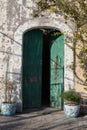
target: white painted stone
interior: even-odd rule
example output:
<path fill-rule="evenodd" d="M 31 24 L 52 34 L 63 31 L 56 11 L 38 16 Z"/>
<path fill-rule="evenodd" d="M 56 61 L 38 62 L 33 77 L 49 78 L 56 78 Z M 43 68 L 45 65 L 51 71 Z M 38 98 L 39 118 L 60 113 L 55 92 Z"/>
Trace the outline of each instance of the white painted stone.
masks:
<path fill-rule="evenodd" d="M 49 27 L 54 28 L 60 31 L 64 34 L 65 38 L 65 48 L 64 53 L 65 51 L 64 60 L 64 89 L 66 90 L 70 88 L 70 87 L 73 88 L 74 86 L 74 78 L 73 73 L 70 69 L 69 67 L 73 61 L 73 52 L 66 44 L 67 41 L 67 44 L 72 45 L 73 31 L 74 33 L 73 27 L 73 23 L 65 24 L 65 20 L 64 17 L 59 14 L 53 14 L 48 11 L 47 14 L 45 11 L 43 14 L 44 17 L 33 18 L 31 15 L 32 11 L 25 7 L 30 6 L 28 7 L 37 6 L 33 4 L 34 0 L 14 0 L 17 1 L 12 4 L 17 3 L 16 5 L 12 5 L 13 9 L 15 13 L 13 17 L 10 11 L 8 15 L 8 12 L 9 8 L 12 9 L 9 6 L 8 0 L 1 0 L 0 3 L 0 32 L 2 32 L 6 34 L 15 40 L 15 41 L 10 40 L 7 36 L 2 36 L 4 35 L 0 34 L 0 51 L 7 51 L 7 47 L 11 47 L 11 51 L 12 55 L 10 58 L 10 65 L 9 67 L 11 72 L 13 72 L 13 74 L 11 76 L 15 82 L 15 91 L 17 94 L 16 96 L 18 104 L 17 111 L 22 111 L 22 81 L 21 83 L 22 73 L 21 71 L 22 67 L 22 52 L 23 38 L 23 34 L 27 31 L 36 28 L 43 28 L 43 27 L 47 28 Z M 5 77 L 6 71 L 6 64 L 3 60 L 6 55 L 7 57 L 7 53 L 0 52 L 0 75 L 1 77 Z M 4 90 L 5 90 L 0 84 L 0 90 L 2 90 L 0 94 L 0 102 L 5 99 Z M 8 6 L 8 11 L 7 8 L 7 4 Z M 71 37 L 71 41 L 70 43 L 70 39 Z M 25 3 L 25 5 L 22 4 Z M 15 42 L 17 41 L 18 43 Z M 10 19 L 11 17 L 11 21 Z"/>
<path fill-rule="evenodd" d="M 21 5 L 22 5 L 22 1 L 24 0 L 17 0 L 17 3 Z"/>
<path fill-rule="evenodd" d="M 38 18 L 31 20 L 30 20 L 19 27 L 16 31 L 14 35 L 14 39 L 18 39 L 16 40 L 20 41 L 21 44 L 24 44 L 22 43 L 23 33 L 30 29 L 32 29 L 36 27 L 50 27 L 55 28 L 59 30 L 63 33 L 64 33 L 65 37 L 69 38 L 70 40 L 70 36 L 72 40 L 73 34 L 73 30 L 66 25 L 67 24 L 62 23 L 59 21 L 54 20 L 49 18 L 48 19 L 44 18 L 36 19 Z M 70 66 L 73 61 L 73 54 L 72 50 L 68 47 L 67 46 L 65 42 L 65 51 L 64 66 L 64 89 L 66 90 L 70 88 L 73 88 L 74 86 L 74 78 L 73 73 L 69 68 L 69 64 Z M 71 45 L 73 43 L 66 43 Z M 22 99 L 19 100 L 21 100 L 21 104 L 22 103 Z M 20 88 L 22 89 L 22 85 Z M 22 55 L 22 50 L 21 53 Z M 18 34 L 19 32 L 19 36 Z M 20 105 L 22 106 L 22 104 Z M 41 22 L 42 21 L 44 22 Z"/>

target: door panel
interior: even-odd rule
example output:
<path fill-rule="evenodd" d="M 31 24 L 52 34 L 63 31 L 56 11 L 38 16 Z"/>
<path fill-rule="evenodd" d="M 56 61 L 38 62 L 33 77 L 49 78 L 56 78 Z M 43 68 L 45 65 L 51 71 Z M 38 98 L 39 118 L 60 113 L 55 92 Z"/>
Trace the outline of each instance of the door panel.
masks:
<path fill-rule="evenodd" d="M 62 35 L 60 35 L 56 33 L 56 34 L 58 35 L 54 35 L 55 33 L 53 35 L 51 32 L 50 37 L 50 46 L 51 44 L 50 51 L 50 103 L 52 107 L 57 107 L 61 109 L 63 105 L 63 103 L 60 97 L 60 95 L 62 92 L 64 88 L 64 36 Z"/>
<path fill-rule="evenodd" d="M 41 104 L 41 91 L 42 87 L 41 89 L 42 83 L 42 62 L 41 64 L 42 60 L 42 49 L 43 35 L 41 31 L 39 30 L 32 30 L 30 31 L 25 33 L 23 39 L 23 79 L 22 77 L 23 83 L 23 106 L 24 108 L 39 107 Z"/>

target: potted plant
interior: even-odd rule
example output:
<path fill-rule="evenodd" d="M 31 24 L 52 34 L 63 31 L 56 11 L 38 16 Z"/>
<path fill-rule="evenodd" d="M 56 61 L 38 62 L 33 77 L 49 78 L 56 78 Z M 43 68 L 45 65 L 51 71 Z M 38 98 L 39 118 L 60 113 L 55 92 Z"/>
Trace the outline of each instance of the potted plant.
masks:
<path fill-rule="evenodd" d="M 2 102 L 1 105 L 1 114 L 5 116 L 11 116 L 15 115 L 16 109 L 16 103 L 17 102 L 13 101 L 13 97 L 14 83 L 12 81 L 8 80 L 9 81 L 3 81 L 5 85 L 6 89 L 6 96 L 5 94 L 6 98 L 6 101 Z"/>
<path fill-rule="evenodd" d="M 63 97 L 64 101 L 64 111 L 67 117 L 77 117 L 79 115 L 80 107 L 80 103 L 81 95 L 73 89 L 71 89 L 69 90 L 64 92 L 60 95 L 62 99 Z"/>

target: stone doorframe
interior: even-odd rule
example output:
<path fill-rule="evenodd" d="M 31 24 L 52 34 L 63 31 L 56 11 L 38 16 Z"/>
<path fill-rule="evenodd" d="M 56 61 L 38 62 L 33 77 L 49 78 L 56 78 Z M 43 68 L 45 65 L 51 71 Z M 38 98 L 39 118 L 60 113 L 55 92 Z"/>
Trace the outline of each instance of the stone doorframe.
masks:
<path fill-rule="evenodd" d="M 64 49 L 64 90 L 68 90 L 69 88 L 73 88 L 74 86 L 74 76 L 73 72 L 70 68 L 71 63 L 72 65 L 73 59 L 73 52 L 68 45 L 73 45 L 72 43 L 73 33 L 73 29 L 69 28 L 71 27 L 69 26 L 63 22 L 62 22 L 59 20 L 54 19 L 50 18 L 33 18 L 35 19 L 31 19 L 18 27 L 14 34 L 14 39 L 20 43 L 21 44 L 14 44 L 13 47 L 14 53 L 16 53 L 16 54 L 21 56 L 19 57 L 14 57 L 14 61 L 15 65 L 14 68 L 15 72 L 17 69 L 17 73 L 21 73 L 21 77 L 22 76 L 22 50 L 23 38 L 23 34 L 27 31 L 37 28 L 53 28 L 58 30 L 64 34 L 64 41 L 65 39 L 64 44 L 65 42 Z M 22 110 L 22 78 L 21 78 L 21 82 L 18 88 L 18 103 L 17 110 L 21 112 Z"/>

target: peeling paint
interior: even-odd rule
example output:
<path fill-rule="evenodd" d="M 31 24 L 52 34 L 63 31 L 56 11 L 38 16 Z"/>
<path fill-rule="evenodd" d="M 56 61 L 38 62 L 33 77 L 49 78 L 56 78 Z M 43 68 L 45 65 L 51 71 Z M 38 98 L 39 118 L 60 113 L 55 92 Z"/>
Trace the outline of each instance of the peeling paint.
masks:
<path fill-rule="evenodd" d="M 73 37 L 74 27 L 75 29 L 75 24 L 72 22 L 68 21 L 68 24 L 65 24 L 65 20 L 64 17 L 59 14 L 51 14 L 48 10 L 47 14 L 45 11 L 42 17 L 37 18 L 33 18 L 31 14 L 32 11 L 27 8 L 27 6 L 32 6 L 32 5 L 34 1 L 26 0 L 1 0 L 0 3 L 0 32 L 4 33 L 7 35 L 0 34 L 0 77 L 6 78 L 6 72 L 8 77 L 13 79 L 15 83 L 14 85 L 15 87 L 15 91 L 18 104 L 18 111 L 22 111 L 22 85 L 21 80 L 22 74 L 21 70 L 22 66 L 22 37 L 24 32 L 29 29 L 37 27 L 44 27 L 42 26 L 55 28 L 57 29 L 64 33 L 64 34 L 66 38 Z M 72 88 L 74 85 L 74 79 L 73 74 L 68 67 L 71 63 L 73 60 L 73 53 L 70 49 L 70 48 L 65 45 L 65 76 L 64 74 L 65 82 L 65 88 L 68 89 L 70 85 Z M 2 102 L 5 98 L 5 89 L 0 83 L 0 102 Z M 9 54 L 10 59 L 9 60 L 9 72 L 7 73 L 6 63 L 6 59 Z M 72 43 L 73 42 L 69 43 L 67 43 L 71 45 Z M 69 52 L 69 56 L 68 54 Z M 69 77 L 71 78 L 68 78 Z"/>

